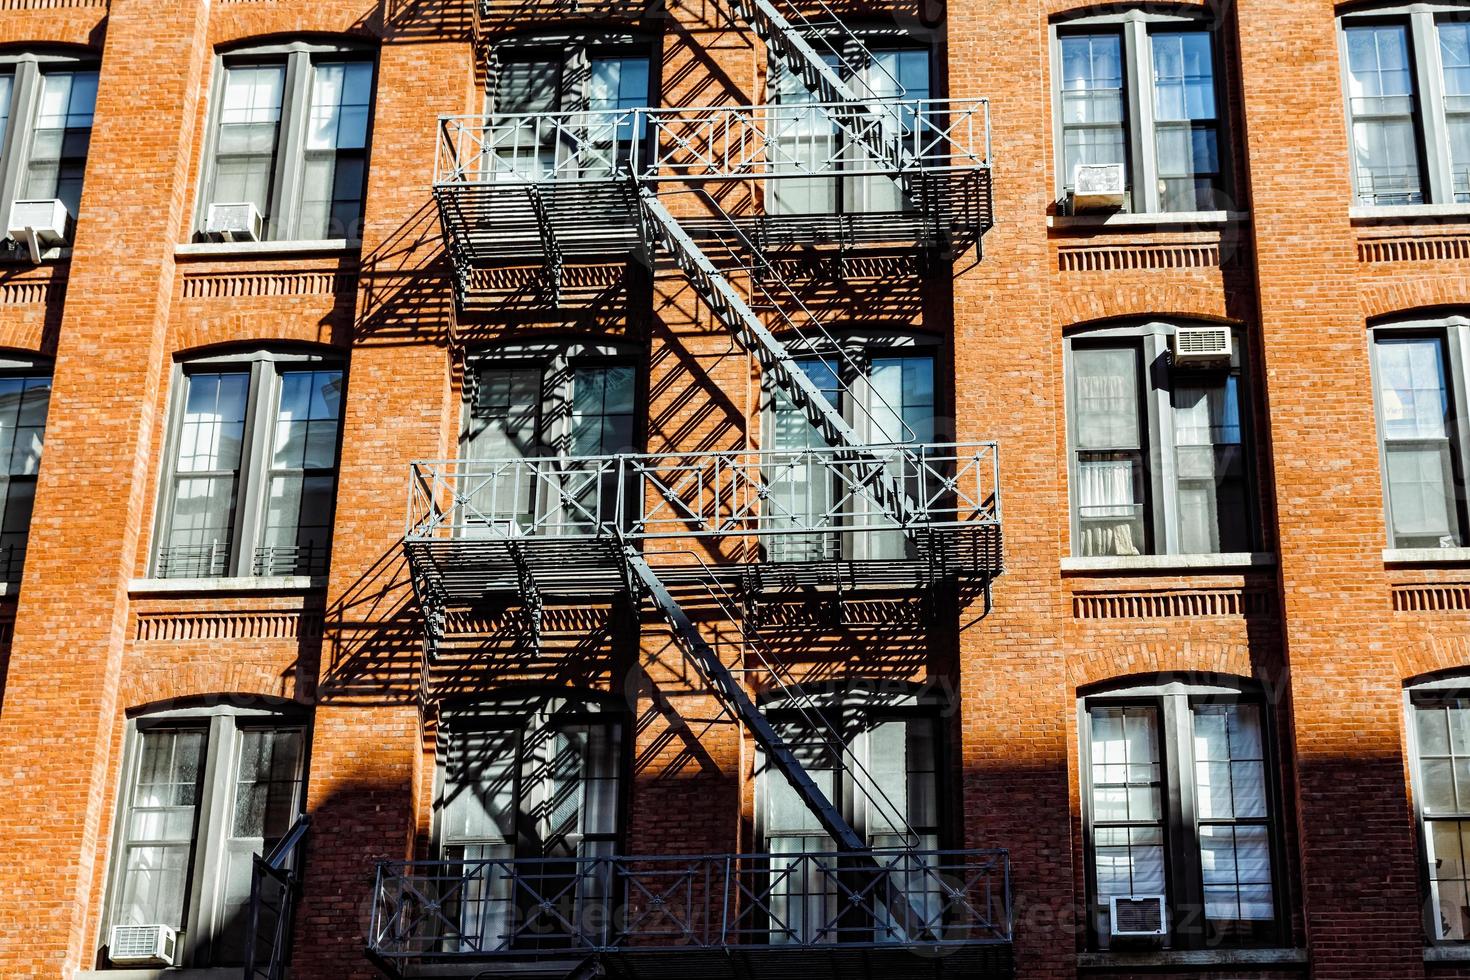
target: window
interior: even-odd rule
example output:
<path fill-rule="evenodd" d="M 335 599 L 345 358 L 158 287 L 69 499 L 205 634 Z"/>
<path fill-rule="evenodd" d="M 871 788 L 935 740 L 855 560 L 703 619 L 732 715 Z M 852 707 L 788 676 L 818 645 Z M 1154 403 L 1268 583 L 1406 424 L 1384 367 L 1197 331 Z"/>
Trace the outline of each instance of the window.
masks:
<path fill-rule="evenodd" d="M 1244 380 L 1242 336 L 1236 332 L 1231 363 L 1203 369 L 1172 364 L 1168 350 L 1175 325 L 1152 324 L 1137 328 L 1094 330 L 1072 336 L 1068 346 L 1069 418 L 1073 554 L 1082 557 L 1251 552 L 1259 543 L 1250 460 L 1250 409 Z"/>
<path fill-rule="evenodd" d="M 0 359 L 0 581 L 13 586 L 20 582 L 26 551 L 37 477 L 41 459 L 51 388 L 50 370 L 37 361 Z"/>
<path fill-rule="evenodd" d="M 487 109 L 495 117 L 493 143 L 498 170 L 508 176 L 542 177 L 554 173 L 568 177 L 610 176 L 628 160 L 634 141 L 644 136 L 633 128 L 640 124 L 622 111 L 652 106 L 657 83 L 650 42 L 634 35 L 609 33 L 556 37 L 544 36 L 500 45 L 495 52 L 495 75 Z M 552 121 L 549 114 L 580 113 L 577 117 Z"/>
<path fill-rule="evenodd" d="M 941 762 L 937 707 L 916 696 L 854 688 L 838 692 L 794 693 L 767 706 L 766 713 L 816 784 L 842 812 L 849 825 L 875 849 L 933 851 L 941 847 Z M 838 848 L 780 770 L 761 757 L 756 773 L 757 829 L 769 858 L 772 887 L 769 909 L 773 922 L 772 944 L 901 940 L 901 928 L 881 907 L 855 921 L 841 903 L 835 863 L 820 856 Z M 922 921 L 936 921 L 944 900 L 933 892 L 934 880 L 919 872 L 897 892 L 907 901 L 925 906 L 916 909 Z"/>
<path fill-rule="evenodd" d="M 1219 210 L 1228 206 L 1231 186 L 1227 180 L 1222 112 L 1225 101 L 1217 75 L 1217 38 L 1206 25 L 1178 16 L 1131 11 L 1122 15 L 1080 18 L 1053 25 L 1053 69 L 1059 194 L 1066 200 L 1079 165 L 1122 165 L 1127 191 L 1124 210 L 1147 213 Z"/>
<path fill-rule="evenodd" d="M 1082 775 L 1086 823 L 1090 939 L 1096 948 L 1108 949 L 1124 942 L 1111 936 L 1110 898 L 1165 895 L 1169 931 L 1161 945 L 1175 949 L 1270 944 L 1282 934 L 1278 877 L 1280 867 L 1269 706 L 1252 690 L 1223 686 L 1191 686 L 1168 682 L 1155 686 L 1123 689 L 1086 697 L 1081 705 Z"/>
<path fill-rule="evenodd" d="M 320 354 L 256 352 L 192 360 L 177 369 L 168 456 L 161 499 L 154 573 L 159 578 L 235 576 L 324 575 L 327 571 L 336 476 L 343 371 Z"/>
<path fill-rule="evenodd" d="M 374 68 L 372 55 L 352 48 L 297 43 L 228 53 L 219 60 L 211 141 L 202 187 L 199 228 L 207 218 L 209 205 L 250 202 L 263 216 L 263 237 L 274 240 L 360 239 Z"/>
<path fill-rule="evenodd" d="M 211 711 L 176 710 L 138 717 L 129 721 L 113 861 L 107 925 L 165 924 L 181 931 L 182 965 L 235 965 L 243 963 L 253 857 L 273 849 L 303 811 L 306 749 L 305 721 L 266 710 L 218 709 Z"/>
<path fill-rule="evenodd" d="M 440 859 L 464 869 L 473 884 L 452 897 L 447 913 L 458 918 L 467 948 L 486 950 L 565 944 L 568 938 L 555 924 L 585 927 L 592 920 L 585 908 L 608 897 L 597 874 L 578 870 L 577 860 L 617 855 L 621 829 L 625 721 L 623 715 L 598 700 L 577 701 L 552 697 L 488 703 L 447 711 L 441 742 L 440 788 L 434 803 Z M 525 902 L 537 905 L 536 895 L 558 904 L 560 918 L 521 907 Z"/>
<path fill-rule="evenodd" d="M 1470 202 L 1470 6 L 1458 2 L 1389 6 L 1341 18 L 1342 63 L 1353 160 L 1352 170 L 1357 204 L 1368 207 Z"/>
<path fill-rule="evenodd" d="M 8 222 L 15 200 L 61 199 L 73 219 L 78 217 L 83 178 L 92 125 L 98 75 L 94 60 L 71 55 L 39 52 L 0 56 L 0 216 Z"/>
<path fill-rule="evenodd" d="M 638 430 L 638 371 L 632 350 L 615 345 L 540 345 L 501 347 L 472 361 L 461 452 L 465 459 L 515 461 L 517 465 L 500 468 L 500 478 L 482 482 L 474 508 L 495 525 L 514 523 L 522 532 L 572 533 L 612 518 L 616 509 L 617 474 L 560 463 L 554 473 L 529 461 L 550 457 L 571 460 L 635 451 Z"/>
<path fill-rule="evenodd" d="M 1464 357 L 1470 336 L 1470 321 L 1458 316 L 1436 320 L 1380 326 L 1372 332 L 1373 362 L 1389 541 L 1392 548 L 1448 548 L 1466 545 L 1464 425 L 1461 408 L 1465 399 Z"/>
<path fill-rule="evenodd" d="M 774 381 L 768 379 L 766 396 L 767 446 L 776 451 L 791 451 L 793 455 L 771 457 L 777 472 L 770 481 L 772 490 L 765 526 L 774 530 L 783 524 L 812 527 L 832 526 L 832 532 L 770 534 L 765 546 L 770 561 L 811 561 L 838 558 L 880 559 L 909 557 L 910 543 L 901 531 L 841 532 L 843 524 L 876 523 L 865 510 L 877 506 L 871 502 L 840 503 L 851 495 L 833 455 L 801 456 L 799 450 L 826 448 L 826 440 Z M 928 339 L 910 336 L 852 336 L 841 350 L 818 347 L 819 353 L 797 353 L 796 363 L 867 443 L 874 445 L 935 443 L 936 398 L 935 347 Z"/>
<path fill-rule="evenodd" d="M 827 171 L 883 169 L 866 149 L 849 144 L 840 124 L 828 111 L 815 106 L 820 100 L 781 59 L 771 61 L 767 84 L 769 101 L 776 107 L 766 113 L 774 154 L 771 169 L 804 175 L 774 177 L 767 182 L 767 212 L 774 214 L 897 211 L 909 208 L 898 183 L 884 175 L 850 176 L 806 176 Z M 874 35 L 863 38 L 862 49 L 835 36 L 820 47 L 828 53 L 825 60 L 861 94 L 870 94 L 873 100 L 924 100 L 934 96 L 930 51 L 899 38 Z M 885 133 L 897 138 L 911 134 L 919 122 L 911 106 L 884 112 L 882 123 Z"/>
<path fill-rule="evenodd" d="M 1408 690 L 1409 744 L 1413 758 L 1412 777 L 1429 900 L 1426 906 L 1426 931 L 1433 940 L 1445 942 L 1470 942 L 1470 799 L 1470 701 L 1463 679 L 1435 682 Z"/>

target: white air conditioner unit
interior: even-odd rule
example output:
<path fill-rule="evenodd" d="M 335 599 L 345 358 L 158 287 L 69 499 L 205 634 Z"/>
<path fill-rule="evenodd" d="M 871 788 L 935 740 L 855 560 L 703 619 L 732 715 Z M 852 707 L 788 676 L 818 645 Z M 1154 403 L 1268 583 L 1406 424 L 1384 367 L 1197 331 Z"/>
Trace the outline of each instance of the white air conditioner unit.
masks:
<path fill-rule="evenodd" d="M 1159 937 L 1167 935 L 1166 897 L 1162 895 L 1132 895 L 1128 896 L 1113 896 L 1109 898 L 1111 935 L 1115 937 Z"/>
<path fill-rule="evenodd" d="M 71 232 L 72 216 L 64 203 L 58 199 L 32 199 L 14 201 L 7 226 L 7 233 L 10 238 L 27 246 L 33 261 L 38 263 L 45 248 L 66 244 Z"/>
<path fill-rule="evenodd" d="M 112 927 L 108 947 L 108 958 L 115 965 L 140 965 L 171 966 L 175 963 L 177 944 L 176 931 L 167 925 L 157 924 L 143 925 L 116 925 Z"/>
<path fill-rule="evenodd" d="M 1097 209 L 1109 209 L 1122 207 L 1125 202 L 1126 189 L 1124 166 L 1119 164 L 1095 165 L 1079 164 L 1075 167 L 1072 177 L 1071 203 L 1074 212 Z"/>
<path fill-rule="evenodd" d="M 1192 365 L 1218 363 L 1229 363 L 1232 357 L 1232 333 L 1227 326 L 1211 327 L 1179 327 L 1171 340 L 1172 361 L 1176 365 Z"/>
<path fill-rule="evenodd" d="M 205 230 L 210 239 L 234 242 L 253 242 L 261 240 L 263 219 L 255 205 L 250 202 L 214 203 L 209 205 Z"/>

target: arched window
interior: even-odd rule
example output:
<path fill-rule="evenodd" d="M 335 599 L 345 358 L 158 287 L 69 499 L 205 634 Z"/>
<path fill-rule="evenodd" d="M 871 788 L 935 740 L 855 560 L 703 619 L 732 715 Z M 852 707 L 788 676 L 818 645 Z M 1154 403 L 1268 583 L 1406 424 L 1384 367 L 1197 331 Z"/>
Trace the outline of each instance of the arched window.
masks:
<path fill-rule="evenodd" d="M 1123 168 L 1125 192 L 1121 210 L 1143 213 L 1225 210 L 1232 195 L 1224 128 L 1226 99 L 1217 65 L 1221 63 L 1219 34 L 1213 22 L 1195 16 L 1136 9 L 1072 18 L 1052 24 L 1053 117 L 1056 133 L 1058 189 L 1061 199 L 1068 201 L 1079 167 L 1115 166 Z"/>
<path fill-rule="evenodd" d="M 1421 855 L 1430 899 L 1426 904 L 1426 934 L 1435 942 L 1470 942 L 1470 832 L 1470 680 L 1460 677 L 1424 682 L 1406 690 L 1411 768 L 1411 781 L 1420 831 Z"/>
<path fill-rule="evenodd" d="M 1466 416 L 1466 356 L 1470 351 L 1470 318 L 1456 315 L 1379 324 L 1371 330 L 1372 357 L 1389 546 L 1394 549 L 1442 549 L 1466 545 L 1465 451 L 1470 423 Z"/>
<path fill-rule="evenodd" d="M 1156 554 L 1247 553 L 1259 548 L 1261 540 L 1256 490 L 1252 470 L 1252 417 L 1244 331 L 1225 327 L 1231 338 L 1229 354 L 1203 362 L 1177 357 L 1170 344 L 1184 324 L 1157 322 L 1079 331 L 1066 340 L 1073 554 L 1080 557 L 1133 556 Z"/>
<path fill-rule="evenodd" d="M 9 230 L 16 201 L 60 200 L 72 221 L 77 218 L 92 124 L 98 77 L 96 57 L 64 52 L 38 51 L 30 52 L 0 52 L 0 210 Z"/>
<path fill-rule="evenodd" d="M 336 483 L 343 381 L 342 362 L 327 354 L 303 351 L 250 350 L 192 358 L 176 365 L 152 571 L 158 578 L 200 578 L 239 576 L 326 575 Z"/>
<path fill-rule="evenodd" d="M 230 205 L 253 206 L 261 221 L 261 238 L 272 240 L 360 239 L 374 83 L 374 54 L 357 44 L 298 41 L 230 50 L 217 57 L 209 138 L 201 184 L 198 227 L 206 236 L 220 235 L 210 209 Z"/>
<path fill-rule="evenodd" d="M 596 860 L 616 855 L 623 825 L 626 711 L 606 698 L 527 694 L 450 708 L 443 713 L 439 747 L 439 784 L 434 806 L 438 856 L 465 877 L 453 909 L 466 944 L 483 952 L 565 945 L 569 935 L 556 929 L 558 922 L 580 929 L 601 920 L 589 907 L 608 897 L 605 869 Z M 522 906 L 539 896 L 558 904 L 558 915 L 547 916 Z"/>
<path fill-rule="evenodd" d="M 1175 949 L 1271 944 L 1282 935 L 1279 819 L 1274 761 L 1272 706 L 1255 685 L 1226 679 L 1185 681 L 1164 677 L 1148 683 L 1111 686 L 1088 694 L 1080 700 L 1081 772 L 1087 847 L 1089 934 L 1094 948 L 1109 949 L 1140 942 Z"/>
<path fill-rule="evenodd" d="M 309 718 L 299 706 L 220 706 L 153 711 L 128 718 L 105 926 L 164 925 L 180 932 L 179 966 L 230 966 L 243 964 L 253 857 L 270 852 L 303 812 Z"/>

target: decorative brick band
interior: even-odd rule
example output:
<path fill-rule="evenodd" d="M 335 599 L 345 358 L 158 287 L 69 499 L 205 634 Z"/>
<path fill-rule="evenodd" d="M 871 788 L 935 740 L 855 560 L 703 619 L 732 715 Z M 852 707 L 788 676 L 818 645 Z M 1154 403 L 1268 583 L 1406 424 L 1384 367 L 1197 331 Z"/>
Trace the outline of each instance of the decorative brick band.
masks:
<path fill-rule="evenodd" d="M 37 10 L 75 8 L 104 8 L 108 6 L 109 0 L 0 0 L 0 10 Z"/>
<path fill-rule="evenodd" d="M 1358 244 L 1358 257 L 1360 262 L 1369 263 L 1459 261 L 1470 259 L 1470 234 L 1438 237 L 1411 237 L 1362 240 Z"/>
<path fill-rule="evenodd" d="M 1198 590 L 1135 592 L 1106 592 L 1079 594 L 1073 596 L 1073 618 L 1084 620 L 1236 617 L 1267 615 L 1273 610 L 1269 592 L 1256 589 L 1214 589 Z"/>
<path fill-rule="evenodd" d="M 1213 268 L 1221 266 L 1221 251 L 1218 243 L 1204 244 L 1115 246 L 1088 246 L 1063 248 L 1059 250 L 1059 270 L 1063 272 L 1100 272 L 1169 269 Z"/>
<path fill-rule="evenodd" d="M 138 641 L 176 642 L 202 640 L 233 640 L 317 638 L 322 635 L 322 614 L 317 612 L 267 611 L 182 614 L 178 613 L 138 613 L 135 637 Z"/>
<path fill-rule="evenodd" d="M 351 290 L 355 282 L 355 275 L 322 270 L 257 273 L 206 273 L 186 274 L 182 283 L 183 299 L 193 299 L 314 295 L 332 295 Z"/>
<path fill-rule="evenodd" d="M 1419 584 L 1397 585 L 1392 587 L 1392 603 L 1394 611 L 1415 613 L 1428 612 L 1470 612 L 1470 583 L 1447 583 L 1443 584 Z"/>
<path fill-rule="evenodd" d="M 59 282 L 51 279 L 23 279 L 0 283 L 0 305 L 35 305 L 46 304 L 52 299 L 52 289 L 64 290 L 65 286 L 64 281 Z"/>

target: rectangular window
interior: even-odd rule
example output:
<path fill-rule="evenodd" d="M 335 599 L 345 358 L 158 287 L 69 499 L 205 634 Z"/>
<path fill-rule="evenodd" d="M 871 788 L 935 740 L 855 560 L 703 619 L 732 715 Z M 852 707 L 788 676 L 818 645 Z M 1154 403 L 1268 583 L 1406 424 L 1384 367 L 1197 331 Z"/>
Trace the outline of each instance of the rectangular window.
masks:
<path fill-rule="evenodd" d="M 1431 935 L 1440 941 L 1470 941 L 1470 808 L 1470 700 L 1449 696 L 1443 698 L 1427 695 L 1413 704 L 1414 742 L 1417 757 L 1416 790 L 1430 893 L 1428 914 Z"/>
<path fill-rule="evenodd" d="M 254 205 L 263 217 L 263 236 L 270 240 L 360 239 L 375 64 L 366 57 L 290 43 L 284 47 L 230 55 L 221 63 L 217 100 L 200 217 L 204 221 L 210 205 L 248 202 Z"/>
<path fill-rule="evenodd" d="M 30 157 L 21 196 L 28 199 L 60 198 L 73 216 L 78 215 L 83 176 L 92 125 L 98 78 L 96 71 L 68 72 L 45 72 L 41 78 L 42 88 L 31 135 Z"/>
<path fill-rule="evenodd" d="M 1073 516 L 1073 554 L 1079 557 L 1123 557 L 1153 554 L 1226 554 L 1251 552 L 1258 544 L 1250 460 L 1248 410 L 1243 404 L 1243 352 L 1237 349 L 1230 363 L 1174 364 L 1169 332 L 1147 328 L 1142 331 L 1109 331 L 1109 337 L 1081 337 L 1071 345 L 1068 364 Z"/>
<path fill-rule="evenodd" d="M 1161 211 L 1213 210 L 1223 206 L 1212 36 L 1204 31 L 1155 31 L 1151 36 L 1154 94 L 1155 140 Z"/>
<path fill-rule="evenodd" d="M 15 76 L 13 72 L 6 72 L 0 71 L 0 151 L 3 151 L 4 143 L 8 130 L 14 92 Z"/>
<path fill-rule="evenodd" d="M 1090 836 L 1092 930 L 1100 948 L 1113 946 L 1110 899 L 1165 897 L 1168 934 L 1163 945 L 1173 948 L 1260 945 L 1272 941 L 1278 928 L 1273 871 L 1273 822 L 1268 785 L 1264 709 L 1259 703 L 1180 689 L 1157 696 L 1089 700 L 1086 709 L 1086 805 Z"/>
<path fill-rule="evenodd" d="M 191 578 L 242 575 L 325 575 L 327 568 L 336 475 L 342 389 L 342 370 L 304 363 L 258 359 L 212 367 L 190 366 L 183 370 L 155 570 L 160 578 Z"/>
<path fill-rule="evenodd" d="M 50 377 L 0 375 L 0 479 L 4 481 L 0 499 L 0 580 L 12 584 L 20 582 L 26 551 L 51 390 Z"/>
<path fill-rule="evenodd" d="M 1378 336 L 1374 345 L 1385 481 L 1393 548 L 1431 548 L 1460 546 L 1465 542 L 1460 504 L 1463 495 L 1451 422 L 1451 404 L 1446 372 L 1445 343 L 1442 336 Z"/>
<path fill-rule="evenodd" d="M 1407 25 L 1369 24 L 1347 27 L 1344 32 L 1346 42 L 1350 105 L 1358 200 L 1366 205 L 1403 205 L 1424 203 L 1417 123 L 1418 103 Z"/>
<path fill-rule="evenodd" d="M 1067 35 L 1060 38 L 1063 164 L 1065 185 L 1071 187 L 1078 166 L 1086 165 L 1127 164 L 1126 101 L 1124 83 L 1123 38 L 1121 34 L 1111 33 Z M 1125 177 L 1125 186 L 1132 184 Z"/>
<path fill-rule="evenodd" d="M 109 924 L 164 924 L 182 932 L 182 966 L 238 965 L 244 962 L 244 942 L 254 858 L 275 848 L 302 812 L 305 759 L 305 729 L 253 718 L 216 715 L 143 723 L 131 735 L 131 761 L 121 796 L 122 815 Z"/>

